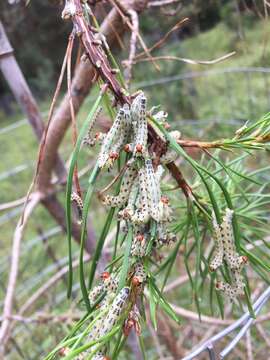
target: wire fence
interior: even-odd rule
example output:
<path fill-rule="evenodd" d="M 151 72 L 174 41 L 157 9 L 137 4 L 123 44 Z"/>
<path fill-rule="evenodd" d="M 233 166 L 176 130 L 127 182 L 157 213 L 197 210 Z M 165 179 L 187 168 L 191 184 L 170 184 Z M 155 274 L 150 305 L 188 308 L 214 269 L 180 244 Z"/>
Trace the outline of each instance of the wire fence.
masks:
<path fill-rule="evenodd" d="M 232 132 L 249 120 L 257 119 L 270 110 L 270 68 L 231 68 L 181 74 L 138 83 L 135 87 L 143 89 L 151 94 L 148 98 L 162 102 L 164 97 L 168 112 L 172 109 L 173 124 L 181 130 L 183 134 L 193 135 L 198 138 L 203 132 L 207 134 L 212 131 L 216 133 L 219 129 L 209 130 L 219 126 L 222 134 L 225 127 Z M 65 248 L 65 237 L 61 230 L 40 206 L 30 224 L 22 245 L 20 269 L 20 274 L 16 291 L 16 311 L 22 303 L 42 285 L 54 273 L 67 263 Z M 2 155 L 0 167 L 0 208 L 5 203 L 13 202 L 24 197 L 31 180 L 38 148 L 38 144 L 26 119 L 22 119 L 11 124 L 0 128 L 0 148 Z M 9 359 L 36 359 L 46 352 L 51 344 L 45 344 L 43 331 L 36 331 L 33 325 L 19 323 L 12 337 L 14 346 L 9 355 Z M 3 299 L 9 266 L 10 245 L 15 225 L 22 211 L 22 204 L 18 203 L 20 205 L 8 207 L 0 212 L 0 271 L 2 275 L 0 282 L 0 298 Z M 62 284 L 38 303 L 36 310 L 54 307 L 65 300 L 65 282 L 63 277 Z M 64 145 L 61 153 L 66 160 L 69 154 L 66 150 L 70 144 Z M 94 99 L 90 97 L 84 106 L 89 107 Z M 209 349 L 210 360 L 215 358 Z M 44 256 L 44 248 L 46 252 L 52 256 Z M 32 349 L 30 353 L 28 347 L 31 342 Z M 183 97 L 187 99 L 187 103 L 183 103 Z M 53 246 L 53 255 L 49 250 Z M 0 309 L 4 303 L 1 299 Z M 80 287 L 76 283 L 75 290 Z M 49 298 L 50 306 L 46 305 Z M 27 341 L 22 340 L 26 335 Z M 24 335 L 20 340 L 23 331 Z"/>

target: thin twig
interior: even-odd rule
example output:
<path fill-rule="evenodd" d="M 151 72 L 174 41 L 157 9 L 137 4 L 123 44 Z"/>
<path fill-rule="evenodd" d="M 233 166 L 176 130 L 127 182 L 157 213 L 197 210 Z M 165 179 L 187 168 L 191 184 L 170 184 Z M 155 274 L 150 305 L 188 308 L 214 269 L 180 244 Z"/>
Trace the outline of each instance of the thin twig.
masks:
<path fill-rule="evenodd" d="M 151 52 L 156 49 L 161 47 L 166 41 L 167 39 L 171 34 L 173 32 L 179 29 L 182 25 L 183 24 L 189 20 L 189 18 L 184 18 L 175 24 L 162 38 L 151 47 L 148 49 L 150 53 Z M 135 59 L 138 59 L 145 55 L 145 53 L 144 51 L 136 55 Z"/>
<path fill-rule="evenodd" d="M 180 61 L 188 64 L 195 65 L 212 65 L 218 63 L 227 59 L 236 54 L 235 50 L 232 52 L 224 55 L 216 59 L 210 60 L 196 60 L 185 58 L 174 56 L 159 56 L 153 57 L 150 59 L 148 58 L 134 59 L 133 63 L 135 64 L 141 62 L 151 61 L 155 60 L 156 61 L 160 60 L 173 61 Z"/>
<path fill-rule="evenodd" d="M 20 218 L 17 225 L 14 235 L 11 256 L 11 263 L 8 283 L 5 300 L 4 299 L 3 320 L 0 330 L 0 359 L 2 354 L 3 357 L 5 352 L 5 347 L 7 343 L 9 337 L 9 333 L 10 323 L 9 316 L 12 314 L 12 310 L 16 284 L 18 273 L 20 253 L 20 248 L 21 242 L 25 227 L 32 212 L 42 198 L 41 193 L 37 192 L 32 195 L 31 200 L 27 204 L 25 208 L 24 221 Z"/>
<path fill-rule="evenodd" d="M 132 9 L 129 9 L 128 12 L 130 16 L 132 24 L 132 28 L 130 42 L 130 48 L 129 57 L 127 61 L 126 62 L 126 78 L 127 86 L 129 86 L 132 76 L 132 66 L 136 53 L 136 47 L 137 39 L 139 31 L 139 22 L 138 15 L 136 11 Z"/>
<path fill-rule="evenodd" d="M 151 1 L 148 3 L 148 7 L 159 7 L 172 4 L 175 3 L 182 1 L 180 0 L 160 0 L 158 1 Z"/>

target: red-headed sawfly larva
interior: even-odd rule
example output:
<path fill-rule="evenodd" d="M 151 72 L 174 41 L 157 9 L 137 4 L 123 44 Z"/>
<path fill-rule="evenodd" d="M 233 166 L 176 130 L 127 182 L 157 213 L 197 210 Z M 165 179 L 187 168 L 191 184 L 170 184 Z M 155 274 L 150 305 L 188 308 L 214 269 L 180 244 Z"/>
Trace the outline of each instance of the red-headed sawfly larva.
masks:
<path fill-rule="evenodd" d="M 130 191 L 127 205 L 125 208 L 118 212 L 118 218 L 121 219 L 127 220 L 131 218 L 133 215 L 134 214 L 136 201 L 138 197 L 139 189 L 139 185 L 138 178 L 135 178 Z"/>
<path fill-rule="evenodd" d="M 82 220 L 83 206 L 83 202 L 81 198 L 77 193 L 73 192 L 72 191 L 71 197 L 71 201 L 75 203 L 78 212 L 79 220 L 79 224 Z"/>
<path fill-rule="evenodd" d="M 102 273 L 101 277 L 103 281 L 104 288 L 107 292 L 111 292 L 115 293 L 116 292 L 118 287 L 119 281 L 118 277 L 114 274 L 109 274 L 111 273 L 107 272 L 108 271 Z"/>
<path fill-rule="evenodd" d="M 219 267 L 222 265 L 223 261 L 224 253 L 221 229 L 218 223 L 217 222 L 214 212 L 212 214 L 213 233 L 213 237 L 215 244 L 215 246 L 212 258 L 209 267 L 210 271 L 214 271 Z"/>
<path fill-rule="evenodd" d="M 224 253 L 224 257 L 230 269 L 241 269 L 242 267 L 246 262 L 246 257 L 241 256 L 237 253 L 235 245 L 233 231 L 232 222 L 233 214 L 233 210 L 227 208 L 223 220 L 222 224 L 220 225 L 223 244 Z"/>
<path fill-rule="evenodd" d="M 103 197 L 102 202 L 106 205 L 113 207 L 118 207 L 122 206 L 128 201 L 130 192 L 134 181 L 137 175 L 137 170 L 135 166 L 131 165 L 129 165 L 124 174 L 122 184 L 121 183 L 119 194 L 116 196 L 107 195 Z"/>
<path fill-rule="evenodd" d="M 144 257 L 146 254 L 146 249 L 148 241 L 148 234 L 143 232 L 143 230 L 139 228 L 138 229 L 134 231 L 133 239 L 131 249 L 131 255 L 133 256 Z"/>
<path fill-rule="evenodd" d="M 146 281 L 147 277 L 147 274 L 142 263 L 140 262 L 138 262 L 134 264 L 133 269 L 133 274 L 132 279 L 131 281 L 133 285 L 138 286 L 142 284 Z"/>
<path fill-rule="evenodd" d="M 154 242 L 154 246 L 158 246 L 156 245 L 163 246 L 168 246 L 176 241 L 176 235 L 173 233 L 168 231 L 164 225 L 164 223 L 158 223 L 157 226 L 157 230 L 156 241 Z"/>
<path fill-rule="evenodd" d="M 131 121 L 129 105 L 125 104 L 122 109 L 123 109 L 123 117 L 119 128 L 109 152 L 109 157 L 106 164 L 107 167 L 110 168 L 112 167 L 115 161 L 119 156 L 120 152 L 124 147 L 127 142 L 128 141 L 131 128 Z"/>
<path fill-rule="evenodd" d="M 218 281 L 216 284 L 216 289 L 224 292 L 226 296 L 230 298 L 230 300 L 236 300 L 237 297 L 243 295 L 244 293 L 244 289 L 245 285 L 242 276 L 238 270 L 233 270 L 232 273 L 232 284 L 225 283 L 222 281 Z"/>
<path fill-rule="evenodd" d="M 161 220 L 160 207 L 161 193 L 160 189 L 160 185 L 157 181 L 152 162 L 151 158 L 144 161 L 146 162 L 145 163 L 146 181 L 148 193 L 148 200 L 150 216 L 156 221 L 158 222 Z"/>
<path fill-rule="evenodd" d="M 93 129 L 96 123 L 96 121 L 102 109 L 100 106 L 95 113 L 93 118 L 89 126 L 87 134 L 84 138 L 83 140 L 83 144 L 91 147 L 95 145 L 97 141 L 101 141 L 105 136 L 106 135 L 98 132 L 93 137 Z"/>
<path fill-rule="evenodd" d="M 144 167 L 141 167 L 138 172 L 139 190 L 139 195 L 137 199 L 136 204 L 137 207 L 132 217 L 131 216 L 131 221 L 135 224 L 141 224 L 146 223 L 150 220 L 149 208 L 148 193 L 148 189 L 146 179 L 146 172 Z"/>
<path fill-rule="evenodd" d="M 121 315 L 127 304 L 127 301 L 130 293 L 130 289 L 128 287 L 124 287 L 115 298 L 112 303 L 107 314 L 102 323 L 102 326 L 99 332 L 99 337 L 101 337 L 110 332 L 119 319 Z"/>
<path fill-rule="evenodd" d="M 89 296 L 90 304 L 92 305 L 97 299 L 100 294 L 104 291 L 104 287 L 103 284 L 100 284 L 96 286 L 90 291 Z"/>
<path fill-rule="evenodd" d="M 106 135 L 105 139 L 103 141 L 100 152 L 98 156 L 98 164 L 100 168 L 103 168 L 109 158 L 110 152 L 111 147 L 113 142 L 117 137 L 121 128 L 121 124 L 124 119 L 124 116 L 125 112 L 123 108 L 120 108 L 114 121 L 114 122 L 109 131 Z"/>
<path fill-rule="evenodd" d="M 135 137 L 134 142 L 135 144 L 133 152 L 134 156 L 147 156 L 147 136 L 148 138 L 147 123 L 146 113 L 147 99 L 142 91 L 134 100 L 131 106 L 131 112 L 133 127 L 135 133 Z"/>

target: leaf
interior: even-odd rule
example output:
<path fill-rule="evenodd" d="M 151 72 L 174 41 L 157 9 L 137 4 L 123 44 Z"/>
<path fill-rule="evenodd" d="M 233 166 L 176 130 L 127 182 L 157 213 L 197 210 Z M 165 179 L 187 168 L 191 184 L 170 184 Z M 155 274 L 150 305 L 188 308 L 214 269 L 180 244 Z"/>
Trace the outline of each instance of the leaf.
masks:
<path fill-rule="evenodd" d="M 128 271 L 129 265 L 129 259 L 131 248 L 133 238 L 133 234 L 132 229 L 130 226 L 126 242 L 126 246 L 125 249 L 123 262 L 119 278 L 118 292 L 124 287 L 126 283 L 126 279 Z"/>
<path fill-rule="evenodd" d="M 67 231 L 68 249 L 69 265 L 69 269 L 68 286 L 67 293 L 68 299 L 71 295 L 72 289 L 73 276 L 72 261 L 72 249 L 71 236 L 72 238 L 71 229 L 72 224 L 71 213 L 71 198 L 73 175 L 74 171 L 80 149 L 83 139 L 86 134 L 90 124 L 93 119 L 102 99 L 103 94 L 100 94 L 96 100 L 89 114 L 80 131 L 75 147 L 72 152 L 70 165 L 67 178 L 66 195 L 66 217 Z"/>

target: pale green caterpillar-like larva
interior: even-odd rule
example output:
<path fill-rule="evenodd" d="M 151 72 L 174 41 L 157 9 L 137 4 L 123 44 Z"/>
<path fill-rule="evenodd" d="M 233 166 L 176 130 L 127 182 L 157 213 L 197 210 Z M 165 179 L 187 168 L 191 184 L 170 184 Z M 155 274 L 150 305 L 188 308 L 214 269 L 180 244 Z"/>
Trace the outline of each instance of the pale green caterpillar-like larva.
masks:
<path fill-rule="evenodd" d="M 139 195 L 136 203 L 137 207 L 137 208 L 135 212 L 131 218 L 131 221 L 135 224 L 141 224 L 146 223 L 150 220 L 149 208 L 148 193 L 148 189 L 146 179 L 146 172 L 144 167 L 141 167 L 138 172 L 139 190 Z"/>
<path fill-rule="evenodd" d="M 92 120 L 88 129 L 87 135 L 84 137 L 83 142 L 84 145 L 87 145 L 91 147 L 95 145 L 97 141 L 103 140 L 105 135 L 106 134 L 98 133 L 95 135 L 93 135 L 93 130 L 96 123 L 96 121 L 100 113 L 102 108 L 100 107 L 99 107 L 94 115 L 93 119 Z"/>
<path fill-rule="evenodd" d="M 101 149 L 98 158 L 98 164 L 100 168 L 103 168 L 109 158 L 110 152 L 112 146 L 113 140 L 114 142 L 117 138 L 122 125 L 121 124 L 124 118 L 124 116 L 125 112 L 123 108 L 120 108 L 118 112 L 114 122 L 102 143 Z"/>
<path fill-rule="evenodd" d="M 122 183 L 120 187 L 119 195 L 115 196 L 107 195 L 102 199 L 102 202 L 106 205 L 113 207 L 119 207 L 123 205 L 128 201 L 130 192 L 135 178 L 136 178 L 137 174 L 137 170 L 135 166 L 131 165 L 129 165 L 124 175 Z"/>
<path fill-rule="evenodd" d="M 122 313 L 126 306 L 130 291 L 128 287 L 124 287 L 115 298 L 112 303 L 106 316 L 103 321 L 102 326 L 99 333 L 99 337 L 101 337 L 110 332 L 119 319 Z"/>
<path fill-rule="evenodd" d="M 134 235 L 131 248 L 131 255 L 134 256 L 142 257 L 146 255 L 146 249 L 148 241 L 148 234 L 144 233 L 143 234 L 143 230 L 138 230 L 134 232 Z"/>
<path fill-rule="evenodd" d="M 216 269 L 222 265 L 223 261 L 224 253 L 222 237 L 221 230 L 219 224 L 218 224 L 214 213 L 212 213 L 213 222 L 212 220 L 213 228 L 213 237 L 215 244 L 214 252 L 210 263 L 209 268 L 211 271 L 215 271 Z"/>
<path fill-rule="evenodd" d="M 78 213 L 79 217 L 79 221 L 80 223 L 82 219 L 83 207 L 83 202 L 81 198 L 77 193 L 73 192 L 72 191 L 71 197 L 71 201 L 75 203 L 76 205 L 76 206 Z"/>
<path fill-rule="evenodd" d="M 147 100 L 143 92 L 135 98 L 131 106 L 131 114 L 133 123 L 133 127 L 135 135 L 135 139 L 134 143 L 135 143 L 133 152 L 134 156 L 141 156 L 145 157 L 147 154 L 147 139 L 148 135 L 147 128 L 147 123 L 146 112 Z"/>
<path fill-rule="evenodd" d="M 230 269 L 240 269 L 245 261 L 246 263 L 245 257 L 240 256 L 237 252 L 236 249 L 234 239 L 232 224 L 233 210 L 227 208 L 226 211 L 224 218 L 223 216 L 223 221 L 220 227 L 221 228 L 221 232 L 223 244 L 224 253 L 224 257 Z"/>
<path fill-rule="evenodd" d="M 160 206 L 161 196 L 160 185 L 157 181 L 153 166 L 152 161 L 151 159 L 147 159 L 145 162 L 146 181 L 148 193 L 148 199 L 150 216 L 156 221 L 159 222 L 161 219 Z"/>

